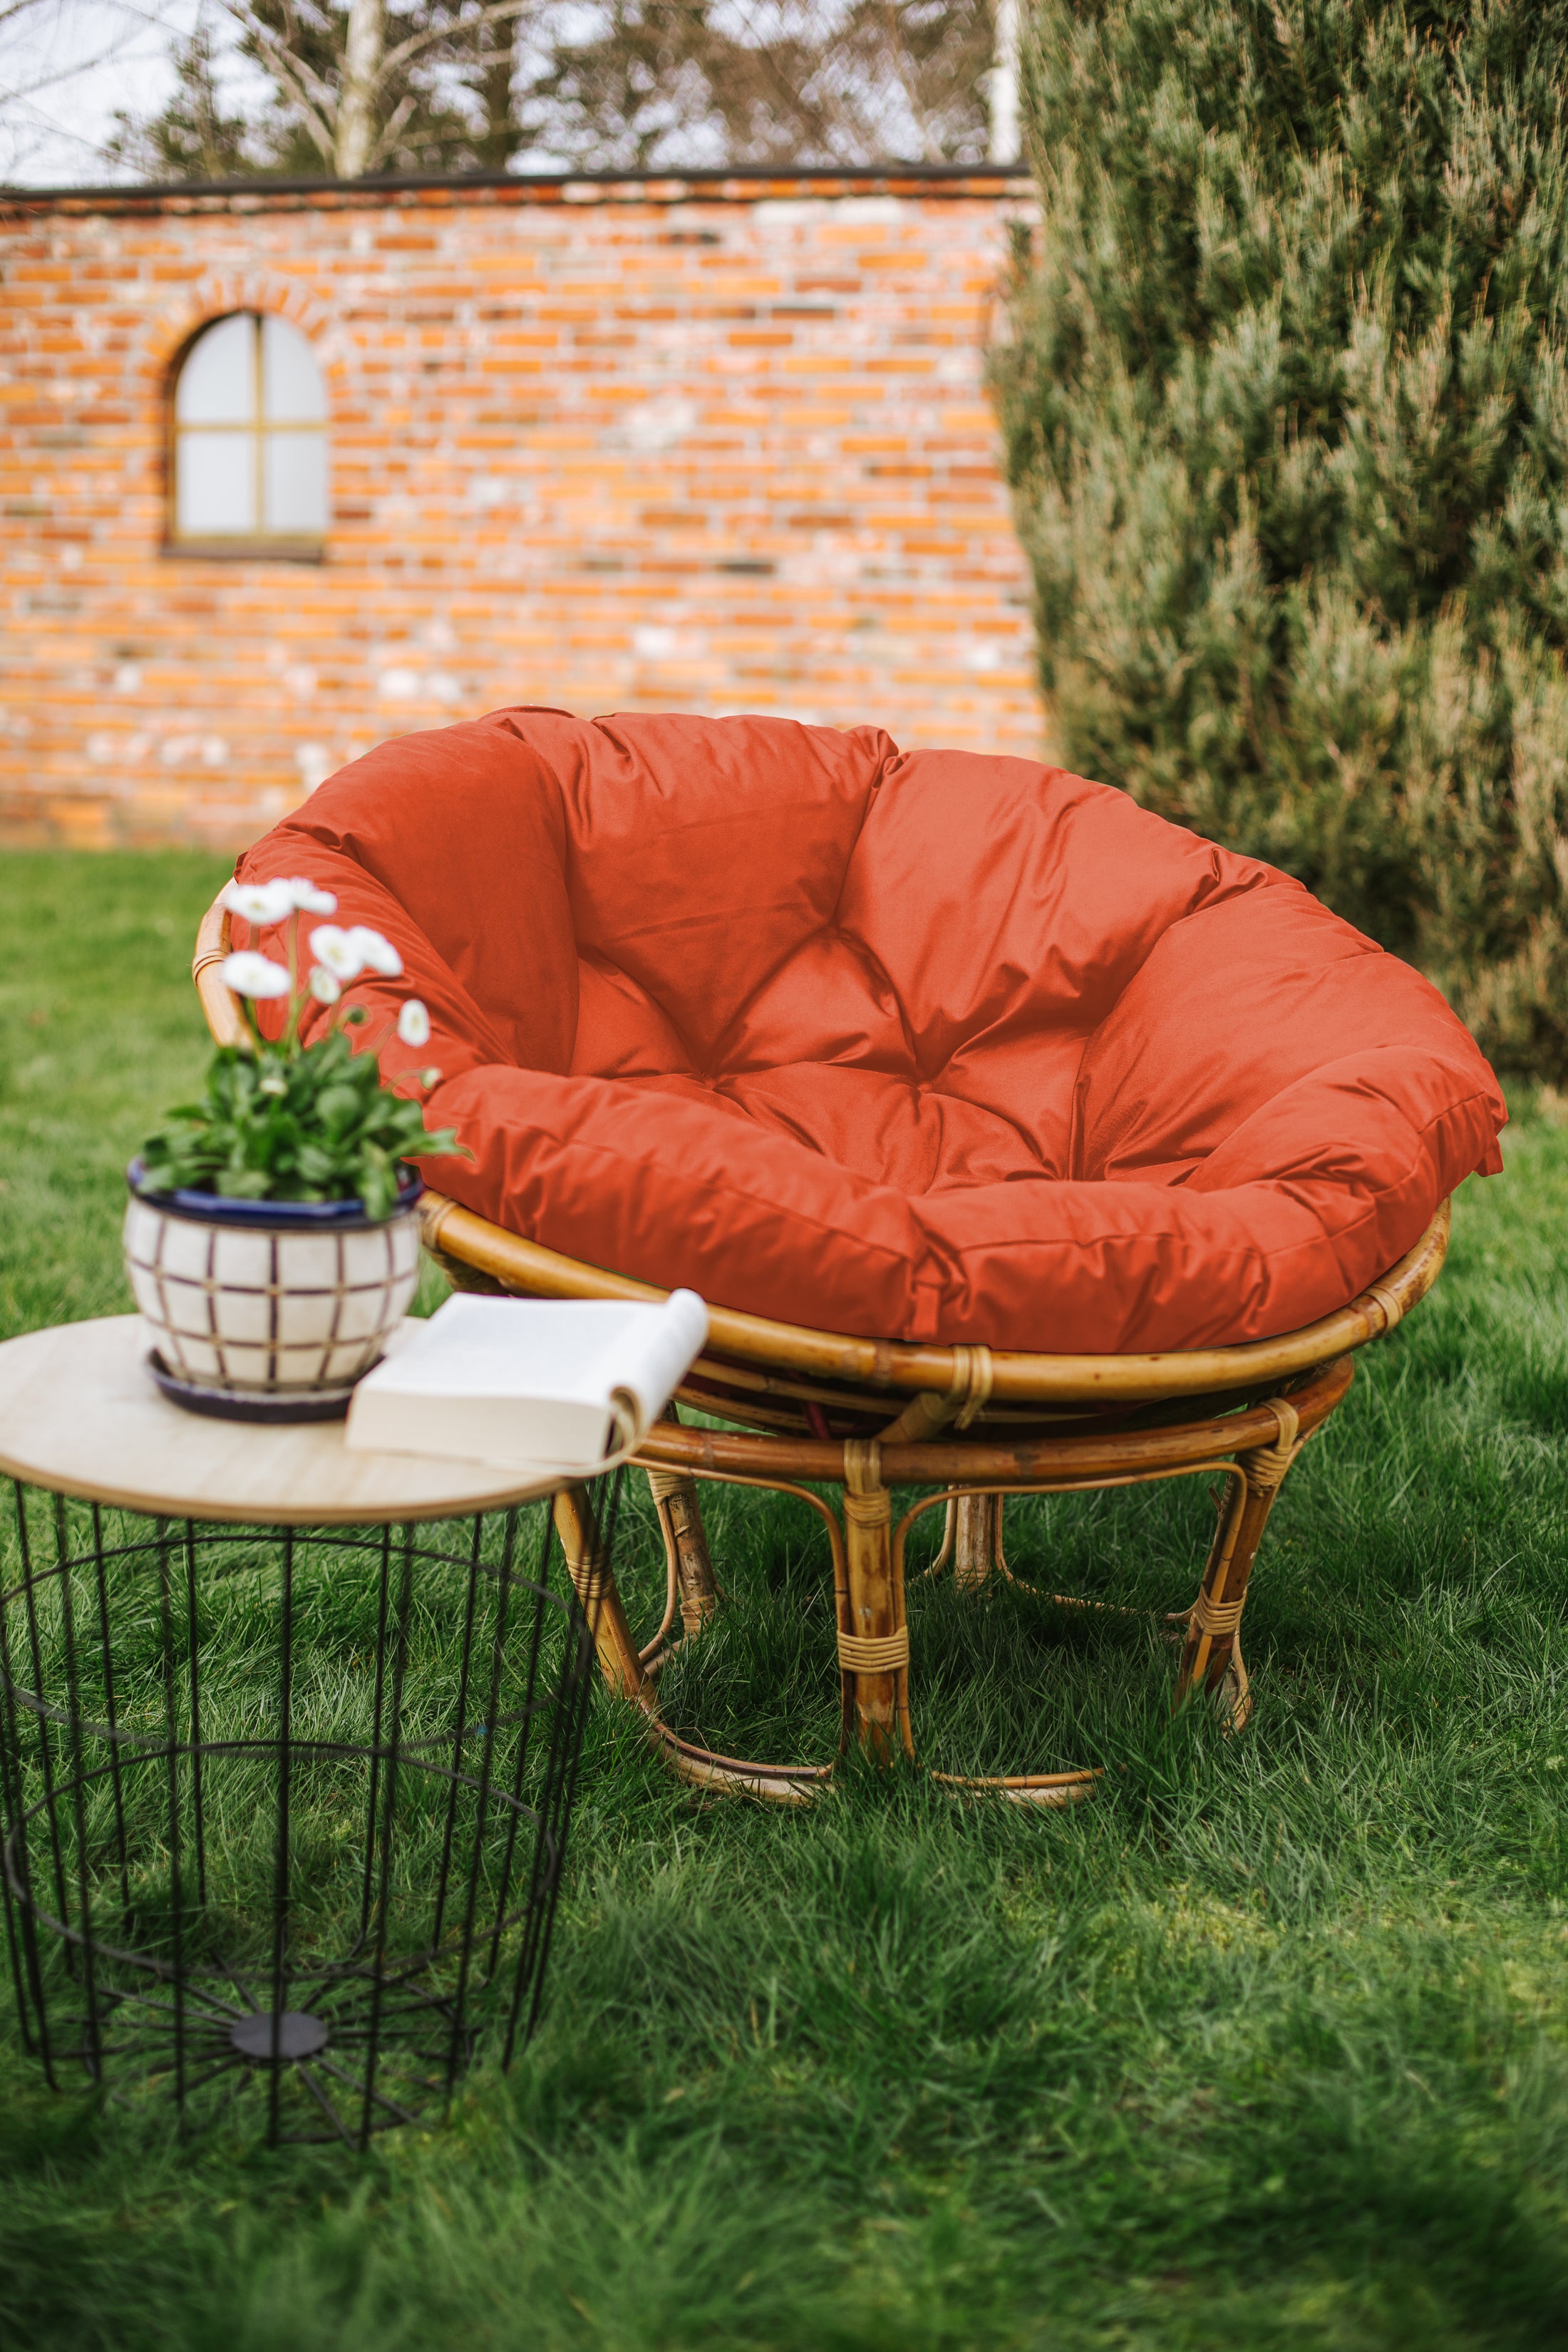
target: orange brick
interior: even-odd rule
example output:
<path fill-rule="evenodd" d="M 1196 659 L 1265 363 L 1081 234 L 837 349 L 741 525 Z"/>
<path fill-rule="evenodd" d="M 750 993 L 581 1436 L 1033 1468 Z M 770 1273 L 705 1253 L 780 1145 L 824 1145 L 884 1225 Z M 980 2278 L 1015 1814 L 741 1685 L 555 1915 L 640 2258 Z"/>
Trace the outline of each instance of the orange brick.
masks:
<path fill-rule="evenodd" d="M 16 839 L 244 842 L 303 797 L 322 774 L 392 734 L 523 699 L 584 709 L 752 707 L 884 726 L 900 740 L 1039 753 L 1028 574 L 1013 533 L 984 385 L 982 339 L 1021 189 L 992 173 L 956 184 L 878 175 L 897 213 L 841 213 L 868 179 L 377 187 L 200 200 L 147 190 L 94 198 L 13 196 L 1 205 L 0 592 L 6 617 L 6 729 L 0 737 L 0 831 Z M 285 310 L 322 350 L 330 407 L 333 515 L 323 562 L 226 561 L 165 553 L 165 409 L 174 357 L 203 320 L 238 307 Z M 757 210 L 781 199 L 798 208 L 784 226 Z"/>

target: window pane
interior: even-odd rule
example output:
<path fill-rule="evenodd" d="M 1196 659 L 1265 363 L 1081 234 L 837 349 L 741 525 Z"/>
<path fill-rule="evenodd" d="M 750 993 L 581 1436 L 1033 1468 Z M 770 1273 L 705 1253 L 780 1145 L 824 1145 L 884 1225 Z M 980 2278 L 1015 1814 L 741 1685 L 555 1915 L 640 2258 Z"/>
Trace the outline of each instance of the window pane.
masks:
<path fill-rule="evenodd" d="M 283 319 L 268 316 L 262 321 L 263 415 L 268 422 L 323 422 L 326 412 L 322 381 L 311 349 L 304 336 Z"/>
<path fill-rule="evenodd" d="M 177 387 L 176 415 L 180 423 L 244 423 L 255 415 L 255 320 L 249 316 L 237 313 L 205 331 L 193 346 L 181 371 Z"/>
<path fill-rule="evenodd" d="M 179 438 L 177 453 L 177 530 L 180 537 L 222 533 L 247 536 L 257 530 L 255 438 L 249 432 L 184 432 Z"/>
<path fill-rule="evenodd" d="M 267 530 L 320 537 L 325 534 L 327 524 L 326 444 L 323 434 L 288 432 L 264 436 L 264 527 Z"/>

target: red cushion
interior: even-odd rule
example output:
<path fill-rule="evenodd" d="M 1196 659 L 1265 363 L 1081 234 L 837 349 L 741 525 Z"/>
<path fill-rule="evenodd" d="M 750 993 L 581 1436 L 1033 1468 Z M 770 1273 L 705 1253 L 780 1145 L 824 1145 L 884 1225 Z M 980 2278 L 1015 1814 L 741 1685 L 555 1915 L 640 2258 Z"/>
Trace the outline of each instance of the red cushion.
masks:
<path fill-rule="evenodd" d="M 877 730 L 843 733 L 758 718 L 622 717 L 594 722 L 528 709 L 385 744 L 331 779 L 242 860 L 247 879 L 302 873 L 338 892 L 341 922 L 370 922 L 400 946 L 407 979 L 359 984 L 366 1003 L 421 994 L 436 1030 L 427 1051 L 384 1050 L 387 1069 L 437 1063 L 430 1123 L 455 1125 L 475 1159 L 426 1163 L 437 1186 L 489 1218 L 573 1256 L 767 1316 L 865 1335 L 1093 1353 L 1188 1347 L 1278 1335 L 1346 1302 L 1414 1244 L 1441 1201 L 1472 1171 L 1496 1171 L 1503 1105 L 1492 1073 L 1436 991 L 1280 875 L 1142 812 L 1121 793 L 1021 760 L 899 750 Z"/>

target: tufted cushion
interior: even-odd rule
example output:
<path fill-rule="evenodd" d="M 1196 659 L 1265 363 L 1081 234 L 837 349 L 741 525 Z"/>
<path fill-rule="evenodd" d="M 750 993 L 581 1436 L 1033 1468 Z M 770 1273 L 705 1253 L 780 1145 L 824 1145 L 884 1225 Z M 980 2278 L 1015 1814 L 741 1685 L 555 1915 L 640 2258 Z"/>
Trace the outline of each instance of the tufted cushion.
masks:
<path fill-rule="evenodd" d="M 1294 881 L 1142 812 L 1121 793 L 1025 761 L 940 751 L 903 754 L 878 730 L 839 732 L 759 718 L 621 717 L 592 722 L 528 709 L 385 744 L 331 779 L 241 861 L 247 879 L 304 873 L 339 894 L 341 921 L 370 922 L 397 941 L 408 979 L 358 986 L 366 1003 L 423 995 L 436 1031 L 426 1053 L 384 1047 L 384 1066 L 440 1066 L 430 1121 L 455 1126 L 476 1157 L 427 1165 L 437 1187 L 496 1221 L 575 1257 L 773 1317 L 865 1335 L 1093 1353 L 1186 1347 L 1276 1335 L 1344 1303 L 1399 1257 L 1464 1176 L 1500 1166 L 1500 1094 L 1471 1039 L 1427 982 L 1335 918 Z"/>

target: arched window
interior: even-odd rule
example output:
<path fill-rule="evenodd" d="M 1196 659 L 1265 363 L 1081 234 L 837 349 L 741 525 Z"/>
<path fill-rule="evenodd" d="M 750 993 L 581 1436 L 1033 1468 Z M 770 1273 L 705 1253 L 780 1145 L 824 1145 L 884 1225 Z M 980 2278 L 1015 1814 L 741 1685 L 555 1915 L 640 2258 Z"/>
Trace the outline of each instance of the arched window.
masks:
<path fill-rule="evenodd" d="M 279 553 L 318 554 L 327 526 L 326 402 L 322 379 L 309 341 L 292 325 L 279 317 L 237 312 L 203 330 L 187 351 L 174 388 L 170 538 L 174 546 L 212 551 L 264 546 Z"/>

